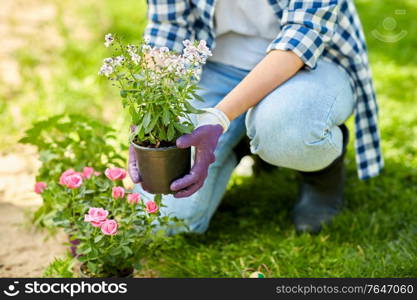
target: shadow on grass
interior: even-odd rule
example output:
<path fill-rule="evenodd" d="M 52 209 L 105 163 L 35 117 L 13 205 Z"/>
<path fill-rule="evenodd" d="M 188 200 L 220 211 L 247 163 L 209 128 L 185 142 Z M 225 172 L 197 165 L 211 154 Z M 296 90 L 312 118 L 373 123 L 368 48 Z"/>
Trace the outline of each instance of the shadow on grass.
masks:
<path fill-rule="evenodd" d="M 411 222 L 415 222 L 415 211 L 417 188 L 417 170 L 390 160 L 386 161 L 386 167 L 380 176 L 370 180 L 362 181 L 357 178 L 356 169 L 352 151 L 350 151 L 348 173 L 348 178 L 345 191 L 345 206 L 343 211 L 336 219 L 333 227 L 324 229 L 324 233 L 333 235 L 342 242 L 351 239 L 356 241 L 362 236 L 355 233 L 363 225 L 362 231 L 363 235 L 372 230 L 373 238 L 388 238 L 402 229 Z M 210 228 L 202 240 L 208 242 L 218 239 L 225 235 L 229 235 L 238 240 L 243 238 L 244 232 L 268 230 L 272 228 L 279 228 L 284 231 L 293 230 L 291 219 L 291 211 L 297 196 L 298 182 L 295 172 L 290 170 L 277 168 L 273 173 L 264 173 L 257 177 L 235 178 L 211 222 Z M 338 237 L 337 231 L 343 232 L 343 237 Z M 349 231 L 354 235 L 348 235 Z M 376 235 L 379 231 L 380 236 Z M 235 234 L 239 232 L 243 234 Z"/>

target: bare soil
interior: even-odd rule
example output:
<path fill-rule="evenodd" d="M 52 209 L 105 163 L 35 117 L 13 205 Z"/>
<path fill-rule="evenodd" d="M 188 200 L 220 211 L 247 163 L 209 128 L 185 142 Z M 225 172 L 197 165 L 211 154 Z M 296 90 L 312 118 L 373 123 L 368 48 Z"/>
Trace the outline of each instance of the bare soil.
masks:
<path fill-rule="evenodd" d="M 37 231 L 28 221 L 28 214 L 37 208 L 41 203 L 41 198 L 33 192 L 33 187 L 35 183 L 35 173 L 38 166 L 38 163 L 33 149 L 22 147 L 17 154 L 11 154 L 0 157 L 0 260 L 0 277 L 37 277 L 42 276 L 43 271 L 53 258 L 63 256 L 67 248 L 65 245 L 66 239 L 65 235 L 59 233 L 56 237 L 51 237 L 45 232 Z"/>

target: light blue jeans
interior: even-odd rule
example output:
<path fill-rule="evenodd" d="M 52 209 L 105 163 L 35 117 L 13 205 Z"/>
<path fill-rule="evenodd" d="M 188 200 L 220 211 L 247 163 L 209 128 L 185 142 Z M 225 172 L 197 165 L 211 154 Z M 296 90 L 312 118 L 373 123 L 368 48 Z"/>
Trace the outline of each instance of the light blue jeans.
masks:
<path fill-rule="evenodd" d="M 232 121 L 227 132 L 221 136 L 216 151 L 216 161 L 210 166 L 207 178 L 202 188 L 190 197 L 177 199 L 170 195 L 164 195 L 163 202 L 166 206 L 160 212 L 183 219 L 188 226 L 188 231 L 202 233 L 207 229 L 211 218 L 223 197 L 230 177 L 237 163 L 233 149 L 246 133 L 251 141 L 250 145 L 252 153 L 258 155 L 265 161 L 273 165 L 303 171 L 316 171 L 326 167 L 342 153 L 342 133 L 338 126 L 346 121 L 353 112 L 354 99 L 348 77 L 344 71 L 331 62 L 319 61 L 317 68 L 311 71 L 302 70 L 289 80 L 274 90 L 245 114 Z M 209 62 L 204 67 L 200 84 L 201 89 L 200 94 L 206 102 L 194 101 L 194 105 L 199 108 L 213 107 L 247 75 L 249 71 L 217 63 Z M 135 191 L 140 193 L 145 201 L 153 199 L 152 195 L 143 190 L 140 185 L 136 185 Z M 175 229 L 171 234 L 186 230 L 184 229 Z"/>

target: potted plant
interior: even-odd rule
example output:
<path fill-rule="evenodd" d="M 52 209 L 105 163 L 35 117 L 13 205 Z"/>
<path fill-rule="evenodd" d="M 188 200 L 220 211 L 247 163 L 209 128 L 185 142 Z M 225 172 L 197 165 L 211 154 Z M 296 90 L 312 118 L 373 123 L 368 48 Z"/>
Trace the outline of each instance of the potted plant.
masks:
<path fill-rule="evenodd" d="M 181 54 L 171 51 L 165 47 L 160 48 L 152 47 L 143 41 L 136 45 L 130 44 L 126 45 L 118 38 L 109 33 L 105 37 L 105 47 L 111 47 L 113 51 L 112 56 L 105 59 L 99 74 L 105 76 L 119 88 L 123 107 L 129 112 L 133 129 L 130 140 L 134 148 L 140 174 L 143 188 L 153 194 L 166 194 L 171 193 L 169 186 L 172 181 L 188 173 L 191 165 L 191 149 L 180 149 L 176 147 L 175 141 L 179 136 L 192 132 L 194 126 L 190 115 L 201 112 L 190 104 L 191 99 L 203 100 L 197 95 L 197 83 L 199 79 L 202 65 L 211 54 L 204 41 L 196 42 L 184 41 L 184 49 Z"/>
<path fill-rule="evenodd" d="M 85 277 L 127 277 L 132 276 L 133 271 L 150 246 L 155 247 L 159 242 L 166 239 L 165 229 L 174 226 L 184 226 L 178 219 L 162 216 L 159 210 L 162 206 L 160 194 L 152 201 L 143 202 L 139 194 L 132 193 L 123 186 L 123 180 L 126 176 L 126 171 L 118 167 L 107 168 L 104 173 L 96 173 L 93 168 L 86 167 L 79 171 L 70 169 L 62 173 L 58 182 L 38 182 L 34 190 L 47 199 L 52 198 L 59 199 L 60 209 L 53 220 L 54 224 L 57 228 L 62 228 L 78 243 L 75 249 L 75 257 L 80 263 L 80 276 Z"/>

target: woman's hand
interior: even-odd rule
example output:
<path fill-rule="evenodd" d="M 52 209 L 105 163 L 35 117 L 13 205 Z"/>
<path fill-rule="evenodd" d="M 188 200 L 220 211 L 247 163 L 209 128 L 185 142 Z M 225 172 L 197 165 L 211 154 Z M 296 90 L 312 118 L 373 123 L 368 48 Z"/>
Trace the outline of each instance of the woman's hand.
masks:
<path fill-rule="evenodd" d="M 172 182 L 170 188 L 174 193 L 174 197 L 179 198 L 190 196 L 202 187 L 208 174 L 208 168 L 215 160 L 215 150 L 219 139 L 223 132 L 227 131 L 230 122 L 226 115 L 220 110 L 213 108 L 202 109 L 203 113 L 197 115 L 197 127 L 192 133 L 181 136 L 176 141 L 177 148 L 187 148 L 193 146 L 195 147 L 195 157 L 194 164 L 189 173 L 183 177 Z M 141 182 L 141 177 L 137 165 L 134 148 L 131 144 L 129 149 L 128 172 L 133 182 L 137 183 Z M 130 131 L 134 131 L 136 127 L 132 126 Z"/>
<path fill-rule="evenodd" d="M 215 160 L 215 156 L 214 152 L 216 148 L 219 139 L 224 129 L 221 125 L 216 124 L 214 125 L 206 125 L 200 126 L 191 133 L 184 135 L 177 139 L 176 144 L 178 148 L 187 148 L 193 146 L 195 147 L 195 161 L 190 173 L 182 178 L 176 180 L 170 185 L 171 190 L 175 192 L 174 197 L 179 198 L 191 196 L 193 194 L 203 186 L 205 180 L 208 175 L 208 168 Z"/>
<path fill-rule="evenodd" d="M 176 144 L 178 148 L 187 148 L 193 146 L 195 147 L 195 162 L 189 174 L 183 177 L 174 181 L 171 185 L 171 190 L 175 192 L 174 196 L 178 198 L 190 196 L 198 190 L 203 184 L 208 174 L 208 166 L 215 161 L 215 157 L 214 153 L 219 139 L 223 131 L 223 127 L 220 125 L 203 125 L 194 130 L 191 134 L 184 135 L 177 139 Z M 129 149 L 128 170 L 129 175 L 132 181 L 136 184 L 142 182 L 138 168 L 133 145 L 130 145 Z"/>

